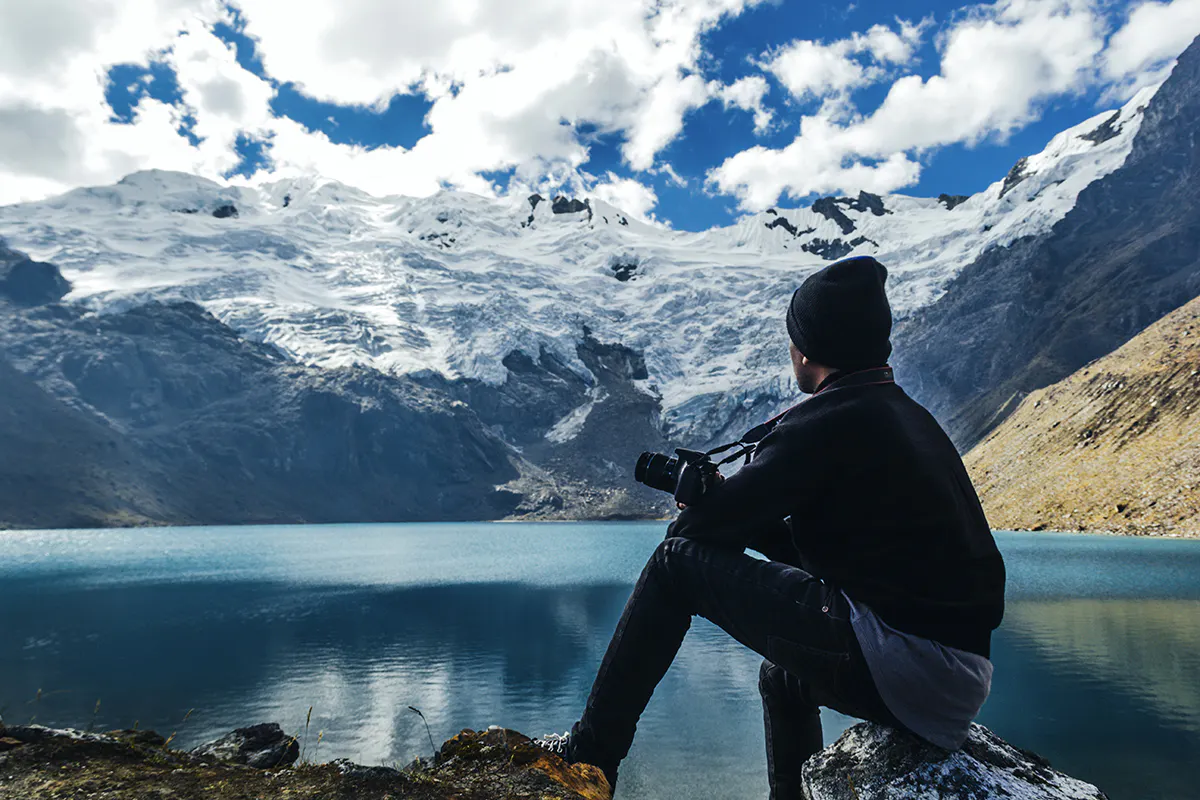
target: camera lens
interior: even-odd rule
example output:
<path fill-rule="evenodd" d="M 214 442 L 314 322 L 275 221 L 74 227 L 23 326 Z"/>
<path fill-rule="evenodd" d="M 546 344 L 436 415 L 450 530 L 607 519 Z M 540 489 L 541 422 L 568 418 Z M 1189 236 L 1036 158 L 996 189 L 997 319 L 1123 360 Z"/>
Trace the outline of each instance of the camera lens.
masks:
<path fill-rule="evenodd" d="M 635 480 L 648 486 L 663 491 L 674 493 L 678 479 L 680 462 L 678 458 L 659 453 L 644 452 L 639 458 L 636 464 L 634 475 Z"/>

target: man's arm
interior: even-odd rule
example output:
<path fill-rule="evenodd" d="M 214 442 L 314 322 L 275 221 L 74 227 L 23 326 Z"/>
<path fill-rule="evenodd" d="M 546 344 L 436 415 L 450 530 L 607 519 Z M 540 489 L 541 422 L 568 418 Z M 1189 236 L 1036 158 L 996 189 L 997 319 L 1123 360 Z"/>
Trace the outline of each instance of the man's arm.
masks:
<path fill-rule="evenodd" d="M 741 549 L 761 542 L 762 537 L 779 527 L 796 506 L 803 479 L 799 472 L 801 462 L 790 454 L 776 431 L 761 441 L 751 462 L 717 486 L 698 504 L 686 508 L 668 528 L 668 536 L 677 536 L 723 544 Z M 771 559 L 772 554 L 764 552 Z"/>

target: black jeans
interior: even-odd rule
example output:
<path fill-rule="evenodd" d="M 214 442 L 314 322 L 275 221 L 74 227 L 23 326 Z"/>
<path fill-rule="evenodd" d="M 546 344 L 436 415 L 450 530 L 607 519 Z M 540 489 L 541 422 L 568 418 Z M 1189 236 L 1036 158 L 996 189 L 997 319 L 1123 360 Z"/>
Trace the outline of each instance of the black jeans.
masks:
<path fill-rule="evenodd" d="M 841 593 L 799 568 L 776 562 L 764 561 L 732 549 L 689 539 L 669 538 L 659 545 L 646 565 L 628 601 L 601 664 L 582 717 L 572 730 L 577 759 L 601 767 L 612 777 L 631 746 L 639 718 L 680 647 L 695 613 L 713 622 L 743 644 L 765 657 L 758 680 L 763 704 L 770 790 L 773 799 L 801 798 L 800 769 L 805 760 L 823 747 L 819 707 L 825 706 L 859 718 L 899 727 L 877 692 L 851 626 L 849 607 Z"/>

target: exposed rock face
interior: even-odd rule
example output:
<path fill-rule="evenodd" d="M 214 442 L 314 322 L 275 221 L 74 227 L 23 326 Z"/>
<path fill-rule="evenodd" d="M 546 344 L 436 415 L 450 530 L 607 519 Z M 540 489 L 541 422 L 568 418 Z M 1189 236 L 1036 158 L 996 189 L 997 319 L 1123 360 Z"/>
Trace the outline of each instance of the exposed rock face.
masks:
<path fill-rule="evenodd" d="M 193 755 L 241 764 L 261 769 L 271 769 L 289 766 L 299 758 L 300 748 L 296 739 L 285 734 L 277 723 L 266 723 L 235 730 L 218 739 L 195 748 L 191 751 Z"/>
<path fill-rule="evenodd" d="M 1028 159 L 1023 157 L 1017 161 L 1006 176 L 1000 192 L 1000 197 L 1003 197 L 1023 181 L 1028 175 L 1027 169 Z"/>
<path fill-rule="evenodd" d="M 1018 798 L 1022 800 L 1106 800 L 1106 796 L 1096 787 L 1055 771 L 1041 756 L 1013 747 L 982 726 L 973 723 L 967 744 L 959 751 L 952 754 L 911 736 L 885 727 L 862 722 L 849 730 L 833 745 L 809 759 L 803 767 L 803 783 L 810 800 L 973 800 L 984 798 Z"/>
<path fill-rule="evenodd" d="M 843 258 L 850 254 L 855 248 L 867 243 L 877 245 L 874 241 L 865 237 L 859 236 L 848 242 L 840 238 L 829 240 L 815 238 L 801 245 L 802 250 L 819 256 L 828 261 L 835 261 Z"/>
<path fill-rule="evenodd" d="M 149 520 L 171 520 L 163 492 L 168 491 L 170 476 L 145 460 L 135 444 L 128 437 L 91 413 L 69 406 L 4 361 L 0 359 L 0 452 L 21 454 L 20 458 L 0 458 L 0 527 L 65 528 L 135 524 Z"/>
<path fill-rule="evenodd" d="M 587 201 L 583 201 L 573 198 L 569 198 L 560 195 L 554 198 L 552 205 L 552 213 L 559 214 L 576 213 L 586 211 L 590 211 L 590 205 Z"/>
<path fill-rule="evenodd" d="M 364 367 L 325 369 L 295 364 L 268 346 L 247 342 L 193 303 L 149 304 L 116 314 L 93 315 L 73 305 L 19 308 L 0 300 L 0 383 L 0 450 L 27 454 L 21 459 L 0 460 L 0 527 L 89 527 L 105 525 L 495 519 L 514 515 L 557 518 L 658 516 L 666 511 L 667 495 L 636 485 L 631 471 L 642 448 L 668 449 L 656 423 L 661 410 L 657 397 L 636 385 L 648 377 L 642 355 L 619 345 L 600 343 L 585 329 L 577 354 L 592 375 L 586 379 L 544 350 L 536 361 L 516 350 L 503 359 L 510 379 L 499 386 L 427 375 L 394 378 Z"/>
<path fill-rule="evenodd" d="M 885 208 L 881 197 L 861 190 L 857 198 L 839 197 L 826 197 L 816 200 L 811 207 L 812 211 L 822 215 L 838 224 L 843 235 L 847 235 L 857 229 L 854 223 L 838 206 L 842 206 L 861 212 L 870 211 L 875 217 L 893 213 Z"/>
<path fill-rule="evenodd" d="M 798 230 L 787 218 L 776 216 L 776 218 L 769 223 L 764 223 L 767 228 L 770 229 L 781 227 L 783 228 L 794 237 L 798 235 Z M 772 209 L 769 211 L 774 214 L 774 210 Z"/>
<path fill-rule="evenodd" d="M 494 488 L 519 476 L 518 455 L 484 427 L 473 412 L 444 392 L 408 378 L 392 378 L 365 368 L 319 369 L 289 362 L 268 346 L 246 342 L 195 304 L 150 304 L 117 314 L 94 316 L 74 307 L 6 308 L 0 314 L 0 347 L 20 372 L 0 363 L 7 391 L 0 395 L 0 434 L 5 452 L 30 452 L 30 459 L 0 461 L 0 526 L 87 526 L 112 524 L 454 519 L 495 519 L 511 513 L 520 499 Z"/>
<path fill-rule="evenodd" d="M 1028 395 L 1013 414 L 964 458 L 992 526 L 1004 529 L 1104 530 L 1125 533 L 1200 536 L 1200 301 L 1199 297 L 1146 329 L 1114 352 L 1094 362 L 1064 380 Z"/>
<path fill-rule="evenodd" d="M 816 200 L 811 207 L 812 211 L 822 215 L 838 224 L 844 236 L 855 230 L 855 224 L 838 206 L 838 198 L 826 197 Z"/>
<path fill-rule="evenodd" d="M 945 205 L 947 210 L 953 210 L 956 206 L 960 205 L 970 199 L 970 196 L 960 195 L 951 195 L 943 193 L 938 196 L 938 201 Z"/>
<path fill-rule="evenodd" d="M 53 264 L 34 261 L 22 253 L 9 249 L 0 241 L 0 297 L 21 306 L 34 306 L 57 302 L 70 291 L 71 285 Z"/>
<path fill-rule="evenodd" d="M 238 209 L 233 204 L 225 204 L 218 207 L 212 212 L 212 216 L 219 219 L 228 218 L 236 218 L 239 214 Z"/>
<path fill-rule="evenodd" d="M 632 262 L 619 260 L 615 260 L 610 266 L 615 278 L 619 281 L 626 282 L 635 277 L 638 270 L 639 265 L 636 261 Z"/>
<path fill-rule="evenodd" d="M 1096 144 L 1104 142 L 1116 137 L 1120 131 L 1120 126 L 1116 124 L 1120 118 L 1120 113 L 1117 112 L 1098 127 L 1089 133 L 1083 134 L 1081 138 L 1088 140 Z"/>
<path fill-rule="evenodd" d="M 1080 192 L 1075 207 L 1045 237 L 1019 240 L 1009 247 L 992 249 L 961 272 L 941 299 L 897 325 L 893 362 L 900 383 L 939 417 L 961 449 L 966 450 L 1008 415 L 1028 392 L 1064 378 L 1088 362 L 1115 349 L 1143 328 L 1200 294 L 1200 139 L 1195 134 L 1195 122 L 1200 116 L 1200 43 L 1193 42 L 1145 110 L 1144 120 L 1124 166 Z"/>
<path fill-rule="evenodd" d="M 635 483 L 632 469 L 643 450 L 669 451 L 671 446 L 656 424 L 662 410 L 658 398 L 636 385 L 648 377 L 642 354 L 620 345 L 599 342 L 586 327 L 576 353 L 592 375 L 591 381 L 580 376 L 552 354 L 543 350 L 536 361 L 518 350 L 503 359 L 509 375 L 505 383 L 495 387 L 478 381 L 447 382 L 439 377 L 428 376 L 429 384 L 458 398 L 476 412 L 484 424 L 521 449 L 522 477 L 504 488 L 513 492 L 517 516 L 540 518 L 622 518 L 656 516 L 668 512 L 670 496 Z"/>

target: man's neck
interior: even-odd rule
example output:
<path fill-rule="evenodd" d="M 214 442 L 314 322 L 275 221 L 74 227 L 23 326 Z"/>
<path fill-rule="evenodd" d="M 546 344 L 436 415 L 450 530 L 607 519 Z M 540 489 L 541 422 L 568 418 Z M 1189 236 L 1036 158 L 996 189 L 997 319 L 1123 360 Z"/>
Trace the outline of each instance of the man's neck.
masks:
<path fill-rule="evenodd" d="M 813 394 L 818 393 L 835 381 L 847 374 L 847 372 L 842 370 L 831 370 L 826 376 L 817 386 L 814 390 Z"/>

